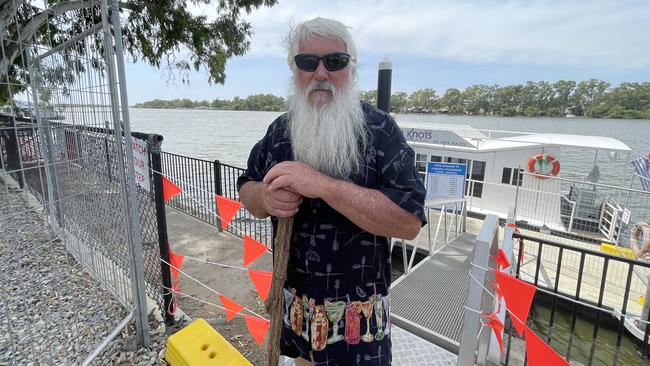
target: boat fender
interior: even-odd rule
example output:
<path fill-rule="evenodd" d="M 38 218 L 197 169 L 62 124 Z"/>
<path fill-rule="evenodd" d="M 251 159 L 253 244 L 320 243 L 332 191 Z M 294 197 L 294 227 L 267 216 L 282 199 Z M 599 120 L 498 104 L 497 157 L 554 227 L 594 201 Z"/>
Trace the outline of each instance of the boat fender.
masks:
<path fill-rule="evenodd" d="M 557 176 L 560 170 L 560 163 L 553 155 L 540 153 L 532 157 L 528 160 L 528 172 L 535 174 L 535 177 L 541 179 L 545 179 L 551 176 Z M 546 164 L 550 164 L 552 168 L 548 173 L 544 172 L 544 167 Z"/>
<path fill-rule="evenodd" d="M 645 222 L 639 222 L 632 226 L 630 240 L 630 246 L 635 255 L 639 259 L 643 259 L 650 251 L 650 225 Z M 643 236 L 643 240 L 641 241 L 640 236 Z M 641 246 L 639 244 L 641 242 Z"/>

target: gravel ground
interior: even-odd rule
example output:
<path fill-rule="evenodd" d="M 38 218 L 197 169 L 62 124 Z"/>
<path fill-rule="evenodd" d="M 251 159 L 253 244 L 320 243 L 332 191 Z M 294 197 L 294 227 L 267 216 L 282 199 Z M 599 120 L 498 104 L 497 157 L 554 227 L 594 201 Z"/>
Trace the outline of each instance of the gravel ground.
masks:
<path fill-rule="evenodd" d="M 4 268 L 0 273 L 0 365 L 38 365 L 43 364 L 66 365 L 79 365 L 126 315 L 127 311 L 84 270 L 67 251 L 59 240 L 52 239 L 41 214 L 27 208 L 27 196 L 10 181 L 0 175 L 0 262 Z M 152 324 L 152 346 L 148 349 L 133 349 L 133 332 L 130 326 L 116 339 L 95 363 L 103 365 L 163 365 L 165 337 L 163 327 L 153 320 Z"/>

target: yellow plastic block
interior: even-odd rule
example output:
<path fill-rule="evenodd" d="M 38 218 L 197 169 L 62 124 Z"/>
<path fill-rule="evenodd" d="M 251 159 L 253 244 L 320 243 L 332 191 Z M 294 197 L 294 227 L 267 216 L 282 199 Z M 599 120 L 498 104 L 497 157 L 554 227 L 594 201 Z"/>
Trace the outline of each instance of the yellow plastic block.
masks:
<path fill-rule="evenodd" d="M 637 304 L 643 305 L 645 301 L 645 296 L 640 296 L 637 302 L 639 303 Z"/>
<path fill-rule="evenodd" d="M 224 338 L 203 319 L 199 318 L 178 332 L 168 337 L 165 359 L 172 366 L 200 366 L 204 365 L 221 366 L 251 366 L 253 365 Z"/>
<path fill-rule="evenodd" d="M 601 243 L 601 251 L 607 253 L 619 256 L 623 256 L 629 258 L 635 259 L 636 257 L 631 249 L 622 247 L 618 247 L 614 245 L 606 243 Z"/>

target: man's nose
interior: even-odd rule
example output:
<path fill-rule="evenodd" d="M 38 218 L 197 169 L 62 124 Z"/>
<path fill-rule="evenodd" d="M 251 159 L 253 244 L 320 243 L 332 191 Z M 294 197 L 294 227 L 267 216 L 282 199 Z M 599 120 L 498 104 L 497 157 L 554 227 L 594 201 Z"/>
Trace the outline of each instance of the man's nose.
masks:
<path fill-rule="evenodd" d="M 325 67 L 323 60 L 320 60 L 318 65 L 315 71 L 314 72 L 314 78 L 319 81 L 324 81 L 328 79 L 329 79 L 329 73 Z"/>

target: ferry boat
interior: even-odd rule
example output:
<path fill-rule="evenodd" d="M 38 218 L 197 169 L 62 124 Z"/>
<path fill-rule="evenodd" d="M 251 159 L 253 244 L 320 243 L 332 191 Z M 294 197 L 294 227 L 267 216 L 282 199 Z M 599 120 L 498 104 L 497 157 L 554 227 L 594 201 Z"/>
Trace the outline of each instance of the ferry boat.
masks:
<path fill-rule="evenodd" d="M 612 137 L 548 133 L 532 133 L 491 130 L 479 130 L 467 125 L 425 124 L 398 122 L 405 138 L 416 154 L 416 166 L 425 181 L 427 162 L 439 162 L 465 164 L 467 171 L 465 193 L 468 212 L 480 215 L 494 214 L 505 220 L 509 207 L 515 206 L 517 221 L 546 231 L 565 233 L 577 233 L 601 241 L 616 242 L 622 229 L 620 221 L 626 209 L 626 203 L 601 191 L 597 183 L 601 174 L 596 163 L 598 154 L 605 154 L 611 161 L 627 164 L 630 159 L 631 148 L 624 143 Z M 576 148 L 590 150 L 594 155 L 594 165 L 586 172 L 570 172 L 563 167 L 565 148 Z"/>

